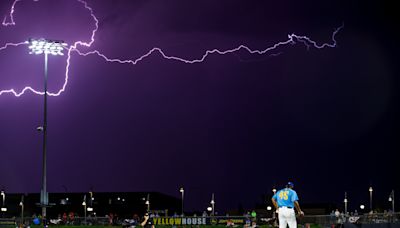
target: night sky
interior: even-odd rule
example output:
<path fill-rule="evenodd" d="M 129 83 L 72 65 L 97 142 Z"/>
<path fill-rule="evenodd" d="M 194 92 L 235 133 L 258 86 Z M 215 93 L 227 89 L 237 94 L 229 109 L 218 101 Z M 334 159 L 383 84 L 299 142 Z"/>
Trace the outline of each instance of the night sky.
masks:
<path fill-rule="evenodd" d="M 62 95 L 48 99 L 48 192 L 68 192 L 102 191 L 158 191 L 179 197 L 179 187 L 184 186 L 186 209 L 204 210 L 215 192 L 216 210 L 252 206 L 263 201 L 262 195 L 271 193 L 272 186 L 280 188 L 289 180 L 293 181 L 302 203 L 326 202 L 341 203 L 347 190 L 350 210 L 362 203 L 368 205 L 368 186 L 374 186 L 374 199 L 386 202 L 391 190 L 400 191 L 397 153 L 400 147 L 397 135 L 399 128 L 399 104 L 398 25 L 394 4 L 381 1 L 304 1 L 218 1 L 88 0 L 99 22 L 94 44 L 90 48 L 78 47 L 81 52 L 97 50 L 109 58 L 136 59 L 158 46 L 168 55 L 197 60 L 209 49 L 227 50 L 243 44 L 253 49 L 262 50 L 288 38 L 288 34 L 304 35 L 320 44 L 333 42 L 331 37 L 334 30 L 344 24 L 336 36 L 337 48 L 315 49 L 298 42 L 294 45 L 285 45 L 263 55 L 251 54 L 244 50 L 225 55 L 211 54 L 202 63 L 188 64 L 163 58 L 159 53 L 154 53 L 135 65 L 111 63 L 96 55 L 81 56 L 76 52 L 71 53 L 68 85 Z M 39 192 L 41 188 L 42 134 L 35 129 L 43 122 L 43 97 L 28 91 L 20 97 L 7 93 L 0 96 L 0 187 L 9 192 Z M 79 40 L 89 42 L 96 23 L 81 2 L 72 0 L 21 0 L 15 6 L 14 25 L 0 26 L 0 48 L 8 42 L 18 43 L 32 37 L 64 40 L 70 45 Z M 20 91 L 27 86 L 43 91 L 44 55 L 30 55 L 26 44 L 0 50 L 0 90 L 13 89 Z M 67 59 L 66 55 L 49 58 L 49 90 L 56 93 L 63 85 Z M 0 17 L 9 15 L 13 0 L 0 0 Z"/>

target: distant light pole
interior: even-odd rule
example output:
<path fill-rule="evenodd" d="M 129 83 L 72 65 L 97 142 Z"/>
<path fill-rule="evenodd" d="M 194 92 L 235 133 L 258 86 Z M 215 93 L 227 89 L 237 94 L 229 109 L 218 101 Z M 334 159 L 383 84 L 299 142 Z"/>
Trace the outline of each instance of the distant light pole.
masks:
<path fill-rule="evenodd" d="M 147 213 L 150 213 L 150 194 L 147 194 L 147 197 L 145 203 L 147 206 Z"/>
<path fill-rule="evenodd" d="M 374 210 L 372 208 L 372 198 L 373 190 L 372 186 L 369 187 L 370 201 L 370 211 Z"/>
<path fill-rule="evenodd" d="M 48 68 L 48 54 L 55 55 L 63 55 L 62 51 L 66 45 L 63 41 L 57 40 L 35 39 L 29 39 L 29 44 L 30 54 L 44 54 L 45 58 L 44 69 L 44 115 L 43 126 L 39 127 L 38 130 L 43 131 L 43 149 L 42 186 L 40 200 L 40 204 L 42 207 L 42 216 L 45 221 L 46 218 L 46 208 L 49 204 L 48 200 L 47 185 L 47 124 L 47 90 Z"/>
<path fill-rule="evenodd" d="M 272 190 L 274 196 L 276 194 L 277 190 L 275 186 L 274 186 Z M 272 217 L 275 218 L 276 218 L 276 211 L 274 210 L 272 214 Z M 274 224 L 275 226 L 276 220 L 273 220 L 275 221 Z"/>
<path fill-rule="evenodd" d="M 87 216 L 86 209 L 87 211 L 86 206 L 87 208 L 86 199 L 86 195 L 85 193 L 83 200 L 82 205 L 84 208 L 84 221 L 86 226 L 87 222 L 86 219 L 87 221 Z"/>
<path fill-rule="evenodd" d="M 2 207 L 4 207 L 5 203 L 5 191 L 3 190 L 1 190 L 1 193 L 0 193 L 2 197 Z"/>
<path fill-rule="evenodd" d="M 6 195 L 4 190 L 1 190 L 1 193 L 0 193 L 2 197 L 2 202 L 1 211 L 4 215 L 5 212 L 7 212 L 7 208 L 5 204 L 5 199 Z"/>
<path fill-rule="evenodd" d="M 347 211 L 348 201 L 347 196 L 347 192 L 345 192 L 344 197 L 344 201 L 345 211 L 345 215 L 347 215 Z"/>
<path fill-rule="evenodd" d="M 391 202 L 392 206 L 392 212 L 394 215 L 395 211 L 395 207 L 394 204 L 395 200 L 394 195 L 394 190 L 392 190 L 389 196 L 389 202 Z"/>
<path fill-rule="evenodd" d="M 23 228 L 24 226 L 24 195 L 22 195 L 21 198 L 20 204 L 19 204 L 21 207 L 21 224 Z"/>
<path fill-rule="evenodd" d="M 184 189 L 182 186 L 179 191 L 181 192 L 181 214 L 183 217 L 184 213 Z"/>
<path fill-rule="evenodd" d="M 89 207 L 87 207 L 87 211 L 92 212 L 93 210 L 93 203 L 94 199 L 93 195 L 93 191 L 90 191 L 89 194 L 90 195 L 89 202 Z"/>
<path fill-rule="evenodd" d="M 212 193 L 212 198 L 210 204 L 211 202 L 212 210 L 212 216 L 216 215 L 215 214 L 215 204 L 214 197 L 214 193 Z"/>

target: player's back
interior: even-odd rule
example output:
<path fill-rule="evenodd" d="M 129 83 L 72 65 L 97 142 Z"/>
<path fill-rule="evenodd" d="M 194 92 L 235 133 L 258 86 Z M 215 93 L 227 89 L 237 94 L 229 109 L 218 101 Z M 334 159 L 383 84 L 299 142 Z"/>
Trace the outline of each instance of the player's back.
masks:
<path fill-rule="evenodd" d="M 293 190 L 289 188 L 285 188 L 279 191 L 274 195 L 274 199 L 276 200 L 279 207 L 289 207 L 293 208 L 294 206 L 294 201 L 297 201 L 298 199 L 297 193 Z"/>

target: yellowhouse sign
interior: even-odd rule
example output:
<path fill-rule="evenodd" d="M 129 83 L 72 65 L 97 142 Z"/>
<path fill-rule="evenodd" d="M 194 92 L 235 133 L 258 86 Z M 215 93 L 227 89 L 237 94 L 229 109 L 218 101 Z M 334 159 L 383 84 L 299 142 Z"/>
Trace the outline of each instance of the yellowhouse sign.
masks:
<path fill-rule="evenodd" d="M 206 225 L 207 223 L 207 221 L 205 217 L 185 217 L 181 218 L 167 217 L 161 217 L 159 218 L 153 218 L 153 224 L 156 225 Z"/>
<path fill-rule="evenodd" d="M 241 216 L 233 217 L 160 217 L 152 218 L 153 220 L 153 224 L 156 225 L 210 225 L 218 225 L 222 224 L 226 225 L 229 222 L 240 225 L 243 225 L 248 219 L 250 222 L 250 218 L 240 217 Z"/>

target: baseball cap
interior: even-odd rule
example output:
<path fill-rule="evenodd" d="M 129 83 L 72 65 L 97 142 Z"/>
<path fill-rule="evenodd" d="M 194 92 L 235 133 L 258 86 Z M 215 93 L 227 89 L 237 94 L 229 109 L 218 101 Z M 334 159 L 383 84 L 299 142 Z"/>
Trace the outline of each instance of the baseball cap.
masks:
<path fill-rule="evenodd" d="M 289 181 L 287 184 L 289 186 L 294 187 L 294 183 Z"/>

